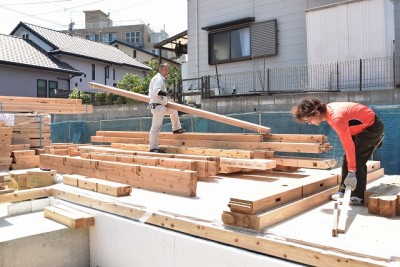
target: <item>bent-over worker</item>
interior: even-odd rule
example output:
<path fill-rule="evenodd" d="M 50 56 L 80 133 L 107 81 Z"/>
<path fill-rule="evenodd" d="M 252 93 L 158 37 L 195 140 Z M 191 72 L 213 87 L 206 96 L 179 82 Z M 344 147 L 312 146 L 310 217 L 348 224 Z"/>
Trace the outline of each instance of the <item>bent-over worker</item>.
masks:
<path fill-rule="evenodd" d="M 367 168 L 366 164 L 375 149 L 382 145 L 384 126 L 382 122 L 372 109 L 362 104 L 350 102 L 335 102 L 326 104 L 315 98 L 306 98 L 296 106 L 292 108 L 292 114 L 297 121 L 319 126 L 324 120 L 336 131 L 344 149 L 345 153 L 342 164 L 342 179 L 338 192 L 331 197 L 334 201 L 343 196 L 346 186 L 351 187 L 352 191 L 350 200 L 350 204 L 355 205 L 363 205 L 364 199 L 364 193 L 366 189 L 367 177 Z"/>

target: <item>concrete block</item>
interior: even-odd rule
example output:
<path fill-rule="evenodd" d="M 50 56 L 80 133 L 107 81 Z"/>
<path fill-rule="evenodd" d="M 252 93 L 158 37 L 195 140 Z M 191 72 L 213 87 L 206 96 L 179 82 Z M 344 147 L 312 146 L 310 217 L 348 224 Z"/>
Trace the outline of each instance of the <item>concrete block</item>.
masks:
<path fill-rule="evenodd" d="M 394 90 L 378 90 L 374 91 L 371 91 L 371 105 L 391 105 L 395 103 L 393 101 L 394 97 Z"/>
<path fill-rule="evenodd" d="M 32 212 L 32 201 L 21 201 L 23 202 L 12 203 L 12 204 L 8 206 L 8 216 L 15 216 Z"/>
<path fill-rule="evenodd" d="M 38 212 L 14 217 L 0 221 L 0 266 L 29 266 L 33 267 L 46 266 L 58 267 L 65 266 L 90 266 L 89 231 L 87 228 L 77 229 L 70 229 L 60 224 L 44 218 L 42 212 Z"/>
<path fill-rule="evenodd" d="M 41 199 L 38 199 L 30 201 L 32 202 L 32 212 L 43 211 L 44 208 L 50 206 L 49 198 L 45 198 Z"/>
<path fill-rule="evenodd" d="M 329 99 L 328 103 L 333 102 L 348 102 L 349 100 L 348 93 L 340 92 L 332 92 L 330 93 L 329 94 Z"/>
<path fill-rule="evenodd" d="M 371 103 L 371 91 L 361 91 L 363 92 L 357 91 L 359 92 L 348 92 L 348 98 L 350 102 L 354 102 L 359 103 L 366 105 L 370 105 Z"/>

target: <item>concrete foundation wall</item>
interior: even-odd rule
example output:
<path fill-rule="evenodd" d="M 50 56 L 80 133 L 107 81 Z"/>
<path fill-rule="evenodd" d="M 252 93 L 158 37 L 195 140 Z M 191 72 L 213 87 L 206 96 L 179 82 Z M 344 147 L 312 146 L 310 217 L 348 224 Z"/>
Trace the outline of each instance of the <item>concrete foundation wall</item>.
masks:
<path fill-rule="evenodd" d="M 71 229 L 60 224 L 44 218 L 42 212 L 21 215 L 0 220 L 0 267 L 42 267 L 46 266 L 57 267 L 69 267 L 73 266 L 80 267 L 90 266 L 89 247 L 89 229 Z"/>
<path fill-rule="evenodd" d="M 259 267 L 272 266 L 276 267 L 293 266 L 304 266 L 290 262 L 227 246 L 156 227 L 104 213 L 100 212 L 96 212 L 95 217 L 96 225 L 90 229 L 91 266 L 95 267 L 99 266 L 104 267 L 110 266 L 127 267 L 135 266 L 156 267 L 203 267 L 207 266 L 214 267 Z"/>

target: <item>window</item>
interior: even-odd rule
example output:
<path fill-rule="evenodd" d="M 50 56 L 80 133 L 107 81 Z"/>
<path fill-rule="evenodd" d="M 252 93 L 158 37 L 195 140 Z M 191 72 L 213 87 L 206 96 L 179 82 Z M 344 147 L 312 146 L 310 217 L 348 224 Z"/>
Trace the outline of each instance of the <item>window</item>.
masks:
<path fill-rule="evenodd" d="M 133 50 L 133 58 L 136 58 L 137 56 L 137 51 L 135 50 Z"/>
<path fill-rule="evenodd" d="M 109 78 L 109 68 L 107 65 L 105 68 L 105 78 Z"/>
<path fill-rule="evenodd" d="M 115 40 L 116 40 L 116 33 L 106 33 L 102 34 L 102 39 L 104 43 L 109 43 Z"/>
<path fill-rule="evenodd" d="M 151 52 L 156 55 L 159 55 L 159 50 L 157 49 L 152 49 Z"/>
<path fill-rule="evenodd" d="M 225 63 L 242 60 L 247 60 L 256 57 L 278 55 L 277 34 L 277 21 L 276 19 L 255 23 L 255 17 L 248 17 L 204 27 L 201 28 L 209 32 L 209 40 L 208 44 L 209 50 L 209 64 Z"/>
<path fill-rule="evenodd" d="M 113 70 L 113 79 L 114 81 L 116 77 L 116 73 L 114 68 Z"/>
<path fill-rule="evenodd" d="M 250 27 L 244 27 L 244 28 L 228 30 L 209 34 L 209 63 L 213 64 L 216 63 L 234 61 L 240 60 L 249 59 L 251 55 L 250 52 Z"/>
<path fill-rule="evenodd" d="M 95 70 L 95 64 L 92 64 L 92 80 L 95 80 L 96 79 Z"/>
<path fill-rule="evenodd" d="M 99 35 L 95 34 L 88 34 L 87 36 L 86 34 L 86 39 L 96 42 L 100 41 L 99 40 Z"/>
<path fill-rule="evenodd" d="M 141 37 L 141 33 L 139 32 L 126 32 L 125 35 L 125 42 L 128 43 L 140 44 Z"/>
<path fill-rule="evenodd" d="M 37 97 L 47 97 L 47 81 L 45 80 L 38 79 L 37 82 Z"/>
<path fill-rule="evenodd" d="M 58 82 L 56 81 L 49 81 L 49 97 L 56 97 L 58 86 Z"/>

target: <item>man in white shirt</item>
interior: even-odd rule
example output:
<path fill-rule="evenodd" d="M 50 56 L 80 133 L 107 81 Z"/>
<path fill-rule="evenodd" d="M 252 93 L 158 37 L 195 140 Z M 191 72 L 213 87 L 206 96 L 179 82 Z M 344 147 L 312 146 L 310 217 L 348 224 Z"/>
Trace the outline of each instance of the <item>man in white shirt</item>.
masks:
<path fill-rule="evenodd" d="M 166 88 L 165 82 L 165 78 L 169 72 L 169 66 L 166 64 L 161 64 L 159 67 L 159 71 L 152 79 L 150 83 L 149 90 L 149 95 L 150 101 L 149 103 L 153 117 L 152 118 L 152 125 L 150 130 L 149 139 L 150 152 L 160 153 L 164 153 L 164 150 L 159 149 L 158 138 L 159 133 L 162 126 L 162 123 L 165 115 L 170 115 L 172 125 L 172 129 L 174 134 L 180 134 L 186 131 L 182 129 L 177 110 L 175 110 L 165 107 L 168 102 L 168 92 Z"/>

